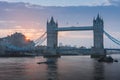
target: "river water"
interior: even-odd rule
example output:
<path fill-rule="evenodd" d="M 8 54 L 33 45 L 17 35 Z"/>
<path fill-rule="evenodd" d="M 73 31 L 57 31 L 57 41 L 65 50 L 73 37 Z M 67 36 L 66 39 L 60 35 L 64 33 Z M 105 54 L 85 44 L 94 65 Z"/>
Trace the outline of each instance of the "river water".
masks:
<path fill-rule="evenodd" d="M 56 62 L 49 64 L 37 64 L 37 62 L 42 62 L 47 60 L 42 57 L 26 58 L 0 58 L 0 80 L 120 80 L 120 55 L 116 54 L 111 56 L 119 60 L 119 62 L 109 63 L 100 63 L 95 60 L 90 58 L 90 56 L 62 56 L 61 58 L 57 59 L 52 59 Z"/>

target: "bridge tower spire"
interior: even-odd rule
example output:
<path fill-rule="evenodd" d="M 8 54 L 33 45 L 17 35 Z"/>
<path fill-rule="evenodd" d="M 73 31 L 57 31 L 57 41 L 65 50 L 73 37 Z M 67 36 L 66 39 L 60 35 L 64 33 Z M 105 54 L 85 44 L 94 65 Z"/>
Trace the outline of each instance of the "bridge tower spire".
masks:
<path fill-rule="evenodd" d="M 98 56 L 95 57 L 99 56 L 97 57 L 104 56 L 105 56 L 104 47 L 103 34 L 104 30 L 103 32 L 104 28 L 104 24 L 103 20 L 100 16 L 98 13 L 97 18 L 94 18 L 93 23 L 93 29 L 94 41 L 94 45 L 92 53 Z"/>
<path fill-rule="evenodd" d="M 58 42 L 57 38 L 58 32 L 56 30 L 58 27 L 58 23 L 54 21 L 54 18 L 52 16 L 50 21 L 47 21 L 47 46 L 48 52 L 52 54 L 56 54 L 57 42 Z"/>

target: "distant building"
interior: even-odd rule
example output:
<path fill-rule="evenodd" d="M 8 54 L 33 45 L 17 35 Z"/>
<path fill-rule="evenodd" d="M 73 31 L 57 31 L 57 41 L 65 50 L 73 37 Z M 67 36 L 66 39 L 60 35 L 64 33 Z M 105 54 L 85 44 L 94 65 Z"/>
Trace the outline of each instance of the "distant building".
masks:
<path fill-rule="evenodd" d="M 61 43 L 59 43 L 59 47 L 63 46 L 63 44 Z"/>
<path fill-rule="evenodd" d="M 0 49 L 3 49 L 1 51 L 4 49 L 5 50 L 6 50 L 6 46 L 9 46 L 7 45 L 21 48 L 26 48 L 24 47 L 28 48 L 32 48 L 36 45 L 35 44 L 33 41 L 26 39 L 26 37 L 21 33 L 17 33 L 17 32 L 9 36 L 2 38 L 0 38 L 0 46 L 1 48 Z M 0 53 L 1 53 L 1 52 L 0 52 Z"/>

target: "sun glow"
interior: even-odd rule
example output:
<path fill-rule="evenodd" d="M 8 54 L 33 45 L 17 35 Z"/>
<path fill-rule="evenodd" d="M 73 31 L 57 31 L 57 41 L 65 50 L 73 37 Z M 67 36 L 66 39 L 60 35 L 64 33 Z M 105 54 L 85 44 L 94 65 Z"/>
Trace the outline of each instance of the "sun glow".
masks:
<path fill-rule="evenodd" d="M 28 41 L 31 39 L 29 37 L 25 37 L 25 40 Z"/>

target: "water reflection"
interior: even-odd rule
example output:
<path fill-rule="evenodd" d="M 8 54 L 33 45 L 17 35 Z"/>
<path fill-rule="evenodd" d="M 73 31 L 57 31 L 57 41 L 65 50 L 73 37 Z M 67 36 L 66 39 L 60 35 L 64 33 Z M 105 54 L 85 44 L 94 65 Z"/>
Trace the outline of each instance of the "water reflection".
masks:
<path fill-rule="evenodd" d="M 96 61 L 94 63 L 94 71 L 93 76 L 94 74 L 94 80 L 105 80 L 105 74 L 104 76 L 105 71 L 104 70 L 104 64 L 102 63 L 100 63 Z"/>
<path fill-rule="evenodd" d="M 47 66 L 47 74 L 48 72 L 47 76 L 48 80 L 59 80 L 58 77 L 58 70 L 57 72 L 58 67 L 57 64 L 58 58 L 47 58 L 47 63 L 48 61 Z"/>
<path fill-rule="evenodd" d="M 109 63 L 100 63 L 95 60 L 89 58 L 89 55 L 88 57 L 82 56 L 64 56 L 59 59 L 55 58 L 48 58 L 46 63 L 41 64 L 37 64 L 37 62 L 44 62 L 45 60 L 45 59 L 41 57 L 31 58 L 0 58 L 0 80 L 120 80 L 120 65 L 119 61 L 118 63 L 107 64 Z M 120 56 L 117 55 L 117 59 L 120 60 Z"/>

